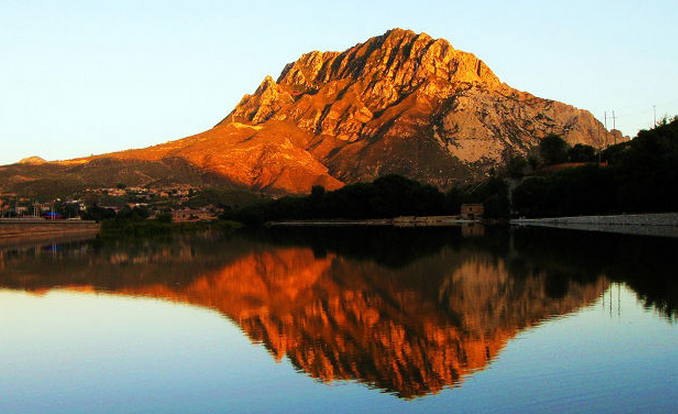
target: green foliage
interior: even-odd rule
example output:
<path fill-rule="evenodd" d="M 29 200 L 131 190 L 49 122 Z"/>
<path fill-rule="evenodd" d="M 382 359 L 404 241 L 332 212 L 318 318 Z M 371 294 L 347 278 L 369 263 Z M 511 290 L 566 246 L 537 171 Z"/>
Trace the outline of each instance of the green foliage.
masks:
<path fill-rule="evenodd" d="M 569 144 L 563 139 L 557 135 L 553 134 L 550 134 L 542 139 L 539 144 L 539 153 L 545 164 L 550 165 L 561 163 L 567 161 L 568 151 Z"/>
<path fill-rule="evenodd" d="M 87 211 L 82 217 L 83 219 L 88 220 L 93 220 L 97 222 L 100 222 L 107 219 L 112 219 L 116 218 L 116 212 L 112 209 L 105 208 L 101 207 L 95 203 L 87 209 Z"/>
<path fill-rule="evenodd" d="M 163 213 L 161 214 L 156 214 L 156 216 L 155 220 L 160 223 L 171 223 L 173 219 L 172 214 L 167 213 Z"/>
<path fill-rule="evenodd" d="M 490 218 L 501 218 L 508 217 L 510 212 L 510 204 L 508 196 L 508 186 L 504 180 L 496 177 L 493 177 L 473 188 L 465 199 L 465 203 L 483 203 L 485 209 L 484 216 Z"/>
<path fill-rule="evenodd" d="M 58 207 L 60 208 L 56 211 L 60 213 L 66 218 L 73 218 L 80 217 L 81 213 L 77 204 L 71 203 L 65 203 Z"/>
<path fill-rule="evenodd" d="M 359 183 L 348 185 L 338 190 L 327 192 L 323 187 L 313 187 L 311 194 L 304 197 L 290 196 L 266 203 L 226 212 L 223 217 L 251 225 L 268 221 L 318 219 L 353 219 L 392 218 L 400 216 L 410 216 L 457 215 L 463 203 L 485 203 L 486 217 L 507 217 L 509 211 L 508 188 L 502 179 L 493 178 L 480 185 L 464 188 L 453 188 L 446 195 L 433 186 L 424 184 L 396 175 L 388 175 L 377 179 L 371 183 Z"/>
<path fill-rule="evenodd" d="M 530 217 L 558 216 L 628 212 L 678 211 L 678 119 L 674 119 L 649 131 L 641 131 L 632 141 L 609 147 L 602 154 L 602 158 L 610 163 L 610 167 L 587 166 L 581 168 L 564 170 L 545 177 L 532 177 L 525 180 L 513 192 L 513 206 L 518 215 Z M 580 153 L 591 155 L 591 150 L 579 147 Z"/>
<path fill-rule="evenodd" d="M 524 176 L 527 169 L 529 165 L 527 160 L 523 157 L 519 156 L 514 156 L 509 159 L 506 166 L 506 172 L 509 177 L 514 178 L 519 178 Z"/>
<path fill-rule="evenodd" d="M 321 186 L 313 186 L 311 192 L 311 199 L 315 201 L 316 202 L 321 202 L 325 195 L 325 188 Z"/>
<path fill-rule="evenodd" d="M 652 210 L 657 211 L 678 211 L 678 120 L 674 117 L 670 122 L 666 121 L 650 131 L 643 130 L 639 132 L 636 138 L 618 152 L 612 161 L 616 172 L 619 186 L 618 191 L 619 201 L 625 210 L 632 211 Z"/>
<path fill-rule="evenodd" d="M 461 210 L 461 205 L 465 203 L 468 196 L 461 188 L 457 187 L 452 187 L 444 196 L 444 211 L 450 214 L 458 214 Z"/>
<path fill-rule="evenodd" d="M 601 159 L 603 162 L 614 163 L 614 161 L 618 159 L 619 155 L 624 151 L 631 145 L 631 141 L 625 142 L 610 146 L 601 151 Z"/>
<path fill-rule="evenodd" d="M 581 144 L 577 144 L 569 149 L 567 153 L 569 161 L 574 162 L 592 162 L 596 161 L 596 152 L 595 148 L 589 145 Z"/>
<path fill-rule="evenodd" d="M 117 219 L 127 219 L 131 220 L 136 221 L 144 220 L 150 216 L 149 211 L 144 207 L 139 207 L 129 208 L 128 206 L 124 206 L 117 214 Z"/>
<path fill-rule="evenodd" d="M 592 165 L 560 171 L 548 177 L 531 177 L 527 179 L 513 191 L 513 208 L 518 215 L 527 217 L 546 216 L 550 217 L 589 214 L 612 211 L 615 207 L 614 175 L 611 170 Z"/>

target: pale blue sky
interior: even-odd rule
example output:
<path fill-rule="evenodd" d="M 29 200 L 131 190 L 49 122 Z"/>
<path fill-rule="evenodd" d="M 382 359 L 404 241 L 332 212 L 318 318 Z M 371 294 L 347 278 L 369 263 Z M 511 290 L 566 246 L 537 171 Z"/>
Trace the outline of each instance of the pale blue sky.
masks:
<path fill-rule="evenodd" d="M 657 116 L 678 114 L 678 49 L 675 36 L 678 6 L 675 0 L 622 1 L 402 1 L 280 2 L 246 1 L 4 1 L 0 6 L 0 164 L 6 164 L 34 154 L 52 160 L 147 146 L 205 131 L 222 119 L 245 93 L 251 93 L 266 75 L 277 77 L 284 65 L 309 50 L 342 50 L 396 26 L 448 39 L 455 48 L 471 52 L 483 59 L 501 79 L 513 87 L 590 110 L 602 121 L 603 111 L 617 111 L 617 127 L 629 135 L 652 125 L 652 105 L 657 105 Z"/>

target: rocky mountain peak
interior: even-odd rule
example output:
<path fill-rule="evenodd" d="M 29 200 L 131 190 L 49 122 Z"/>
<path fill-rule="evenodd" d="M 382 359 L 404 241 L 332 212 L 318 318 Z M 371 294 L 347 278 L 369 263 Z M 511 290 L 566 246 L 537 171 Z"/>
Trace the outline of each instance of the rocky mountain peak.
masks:
<path fill-rule="evenodd" d="M 153 147 L 70 161 L 78 165 L 102 158 L 112 158 L 131 163 L 141 161 L 164 164 L 152 166 L 158 171 L 175 170 L 177 163 L 185 165 L 190 174 L 210 183 L 219 180 L 236 187 L 271 193 L 304 193 L 317 184 L 333 190 L 345 184 L 371 180 L 387 174 L 397 174 L 446 189 L 454 185 L 482 180 L 491 170 L 515 155 L 527 155 L 547 134 L 557 134 L 573 145 L 579 143 L 602 147 L 625 140 L 618 131 L 609 131 L 587 111 L 514 89 L 504 83 L 475 55 L 455 49 L 448 41 L 408 30 L 394 29 L 340 52 L 311 51 L 285 67 L 276 81 L 268 75 L 251 95 L 245 95 L 235 108 L 214 128 L 197 135 Z M 158 180 L 139 173 L 139 182 Z"/>
<path fill-rule="evenodd" d="M 393 29 L 380 36 L 374 37 L 343 52 L 327 52 L 323 53 L 316 51 L 303 55 L 299 60 L 286 66 L 278 79 L 278 83 L 303 91 L 315 89 L 325 83 L 347 79 L 370 83 L 386 81 L 398 87 L 414 88 L 424 80 L 433 77 L 448 81 L 481 82 L 491 87 L 499 86 L 501 82 L 482 61 L 471 54 L 455 50 L 446 40 L 432 38 L 426 33 L 417 34 L 411 30 Z"/>
<path fill-rule="evenodd" d="M 270 76 L 266 76 L 253 95 L 245 95 L 236 108 L 229 116 L 222 121 L 245 122 L 254 124 L 258 124 L 264 122 L 270 118 L 272 114 L 281 109 L 287 104 L 293 103 L 293 98 L 287 91 L 276 83 Z"/>
<path fill-rule="evenodd" d="M 607 131 L 590 113 L 558 102 L 538 98 L 505 85 L 481 60 L 472 54 L 454 49 L 448 41 L 408 30 L 393 29 L 341 52 L 309 52 L 285 67 L 275 83 L 268 76 L 252 97 L 247 94 L 230 115 L 231 119 L 254 126 L 263 126 L 271 122 L 289 122 L 304 133 L 296 140 L 328 169 L 332 176 L 344 182 L 370 180 L 384 174 L 396 173 L 445 187 L 460 181 L 474 181 L 509 156 L 525 154 L 550 132 L 560 135 L 572 144 L 583 143 L 601 147 L 621 139 L 620 135 Z"/>

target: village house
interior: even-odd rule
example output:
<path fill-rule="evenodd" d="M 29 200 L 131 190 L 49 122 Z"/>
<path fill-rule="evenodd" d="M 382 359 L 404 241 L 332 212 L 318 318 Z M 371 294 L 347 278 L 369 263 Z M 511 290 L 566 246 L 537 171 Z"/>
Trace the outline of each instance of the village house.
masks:
<path fill-rule="evenodd" d="M 172 211 L 172 215 L 173 221 L 178 222 L 196 221 L 207 220 L 216 220 L 217 216 L 214 212 L 206 209 L 191 209 L 187 208 L 185 209 Z"/>
<path fill-rule="evenodd" d="M 477 220 L 482 219 L 484 212 L 484 208 L 483 204 L 462 204 L 461 209 L 461 215 L 463 219 L 470 220 Z"/>

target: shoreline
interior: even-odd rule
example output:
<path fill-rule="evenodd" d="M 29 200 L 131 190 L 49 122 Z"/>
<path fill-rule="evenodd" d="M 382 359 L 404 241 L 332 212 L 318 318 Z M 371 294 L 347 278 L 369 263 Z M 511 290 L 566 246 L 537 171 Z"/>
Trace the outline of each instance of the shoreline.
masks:
<path fill-rule="evenodd" d="M 596 216 L 559 217 L 527 219 L 511 219 L 509 224 L 519 226 L 533 226 L 590 231 L 609 232 L 613 233 L 648 236 L 671 237 L 678 238 L 678 213 L 649 213 L 645 214 L 639 214 Z"/>
<path fill-rule="evenodd" d="M 53 237 L 97 235 L 100 230 L 100 224 L 93 221 L 73 220 L 62 220 L 24 219 L 0 219 L 0 241 L 4 244 L 32 240 L 48 240 Z"/>
<path fill-rule="evenodd" d="M 505 221 L 482 219 L 471 220 L 467 219 L 462 219 L 457 216 L 400 217 L 392 219 L 374 219 L 352 220 L 333 219 L 303 220 L 291 220 L 277 221 L 266 223 L 268 227 L 384 227 L 442 227 L 502 224 L 508 224 L 512 226 L 531 226 L 590 231 L 635 235 L 678 238 L 678 213 L 648 213 L 640 214 L 605 215 L 587 216 L 559 217 L 524 219 L 512 219 Z"/>
<path fill-rule="evenodd" d="M 483 224 L 484 220 L 472 220 L 459 218 L 458 216 L 407 216 L 405 217 L 398 217 L 391 219 L 358 219 L 354 220 L 340 219 L 293 220 L 274 221 L 266 223 L 266 226 L 273 227 L 279 227 L 330 226 L 339 226 L 343 227 L 352 226 L 382 226 L 405 227 L 423 227 L 446 226 L 458 226 L 478 224 Z"/>
<path fill-rule="evenodd" d="M 91 232 L 83 231 L 81 232 L 60 233 L 62 234 L 53 233 L 42 235 L 33 235 L 25 237 L 0 238 L 0 252 L 4 250 L 31 248 L 43 246 L 54 243 L 58 244 L 62 243 L 75 242 L 95 239 L 99 232 L 89 231 Z"/>

